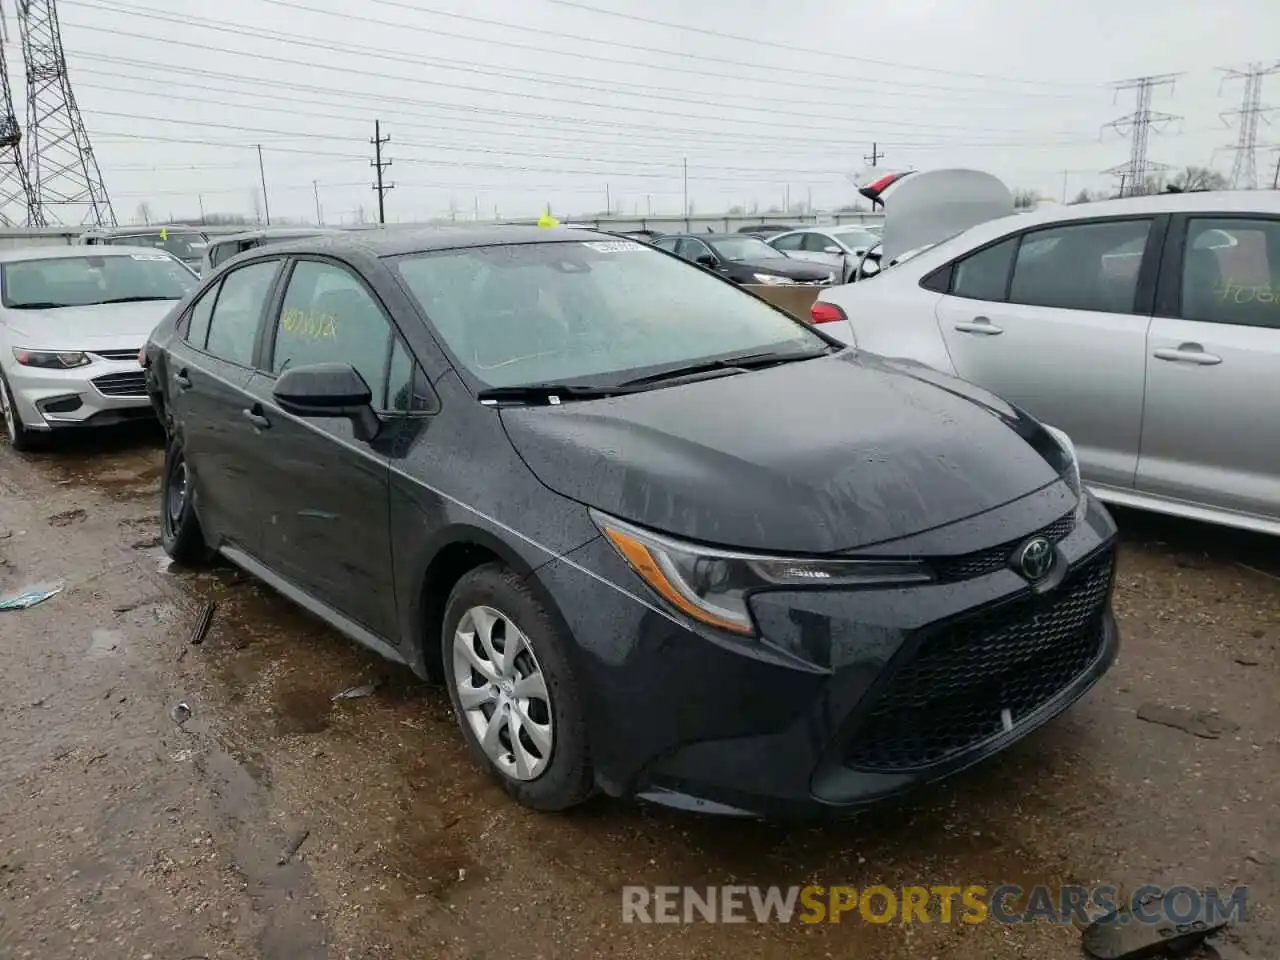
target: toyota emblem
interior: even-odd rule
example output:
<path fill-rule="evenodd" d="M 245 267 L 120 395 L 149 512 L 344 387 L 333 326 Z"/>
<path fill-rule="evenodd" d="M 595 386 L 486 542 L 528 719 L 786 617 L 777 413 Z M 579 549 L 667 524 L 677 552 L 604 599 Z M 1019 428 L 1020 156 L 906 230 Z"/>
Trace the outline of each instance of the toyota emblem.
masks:
<path fill-rule="evenodd" d="M 1016 566 L 1026 579 L 1033 582 L 1043 579 L 1053 569 L 1055 558 L 1054 548 L 1050 541 L 1038 535 L 1024 543 L 1018 551 L 1016 558 Z"/>

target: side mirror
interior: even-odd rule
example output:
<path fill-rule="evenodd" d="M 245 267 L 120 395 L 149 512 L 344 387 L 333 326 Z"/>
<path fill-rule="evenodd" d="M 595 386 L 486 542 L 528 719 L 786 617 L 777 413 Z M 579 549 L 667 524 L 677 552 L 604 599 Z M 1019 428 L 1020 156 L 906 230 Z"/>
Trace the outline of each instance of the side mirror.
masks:
<path fill-rule="evenodd" d="M 836 245 L 829 245 L 824 248 L 823 252 L 827 254 L 838 255 L 843 254 L 845 251 L 840 247 Z"/>
<path fill-rule="evenodd" d="M 273 397 L 285 411 L 299 416 L 318 418 L 343 418 L 351 421 L 357 439 L 367 443 L 377 437 L 381 424 L 373 410 L 371 390 L 362 377 L 351 365 L 343 363 L 318 363 L 286 370 L 278 379 L 273 390 Z"/>
<path fill-rule="evenodd" d="M 710 267 L 716 266 L 717 261 L 713 255 L 704 253 L 696 256 L 694 262 L 700 265 Z"/>
<path fill-rule="evenodd" d="M 861 276 L 864 278 L 874 276 L 880 272 L 880 266 L 877 261 L 867 258 L 862 263 L 860 269 Z"/>

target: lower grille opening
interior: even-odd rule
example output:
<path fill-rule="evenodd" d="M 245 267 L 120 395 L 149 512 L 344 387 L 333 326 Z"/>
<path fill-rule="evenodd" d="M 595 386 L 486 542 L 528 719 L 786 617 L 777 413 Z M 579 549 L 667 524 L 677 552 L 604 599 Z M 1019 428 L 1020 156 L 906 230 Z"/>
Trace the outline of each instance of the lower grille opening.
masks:
<path fill-rule="evenodd" d="M 104 395 L 116 397 L 146 397 L 146 376 L 144 371 L 139 370 L 135 372 L 124 372 L 104 375 L 96 378 L 92 381 L 96 388 Z"/>
<path fill-rule="evenodd" d="M 927 638 L 909 659 L 896 669 L 845 746 L 844 763 L 853 768 L 883 771 L 916 769 L 944 762 L 978 746 L 1004 732 L 1003 710 L 1015 724 L 1053 699 L 1082 674 L 1099 655 L 1102 641 L 1102 617 L 1115 559 L 1110 550 L 1074 573 L 1052 597 L 1029 597 L 971 617 Z"/>

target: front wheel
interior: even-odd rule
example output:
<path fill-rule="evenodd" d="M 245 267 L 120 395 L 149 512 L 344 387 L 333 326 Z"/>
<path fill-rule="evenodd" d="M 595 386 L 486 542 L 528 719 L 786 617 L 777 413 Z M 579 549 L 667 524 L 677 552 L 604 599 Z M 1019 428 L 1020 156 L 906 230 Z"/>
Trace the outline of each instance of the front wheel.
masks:
<path fill-rule="evenodd" d="M 9 444 L 16 451 L 29 451 L 35 446 L 37 439 L 35 432 L 27 428 L 24 424 L 9 385 L 2 372 L 0 372 L 0 417 L 3 421 Z"/>
<path fill-rule="evenodd" d="M 445 676 L 454 710 L 475 761 L 523 806 L 545 811 L 565 810 L 589 799 L 594 786 L 581 700 L 569 664 L 570 639 L 519 575 L 497 563 L 481 566 L 465 574 L 454 587 L 446 607 L 442 635 Z"/>
<path fill-rule="evenodd" d="M 161 539 L 163 548 L 170 558 L 183 565 L 195 566 L 207 562 L 211 554 L 192 505 L 190 477 L 181 445 L 175 440 L 167 447 L 161 494 Z"/>

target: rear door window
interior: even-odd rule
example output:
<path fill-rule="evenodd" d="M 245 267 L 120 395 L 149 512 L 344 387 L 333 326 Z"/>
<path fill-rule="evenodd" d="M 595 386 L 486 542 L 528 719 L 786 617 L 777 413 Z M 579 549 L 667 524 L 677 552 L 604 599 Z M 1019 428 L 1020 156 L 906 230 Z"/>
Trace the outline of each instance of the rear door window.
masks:
<path fill-rule="evenodd" d="M 980 251 L 957 262 L 954 269 L 951 293 L 956 296 L 972 299 L 998 302 L 1005 300 L 1013 258 L 1018 246 L 1019 238 L 1015 236 Z"/>
<path fill-rule="evenodd" d="M 1139 270 L 1152 219 L 1136 219 L 1059 225 L 1025 234 L 1015 262 L 1008 300 L 1018 304 L 1113 313 L 1134 313 Z"/>
<path fill-rule="evenodd" d="M 267 260 L 236 268 L 223 279 L 210 322 L 206 348 L 209 353 L 227 361 L 248 367 L 252 364 L 258 329 L 280 265 L 280 260 Z"/>

